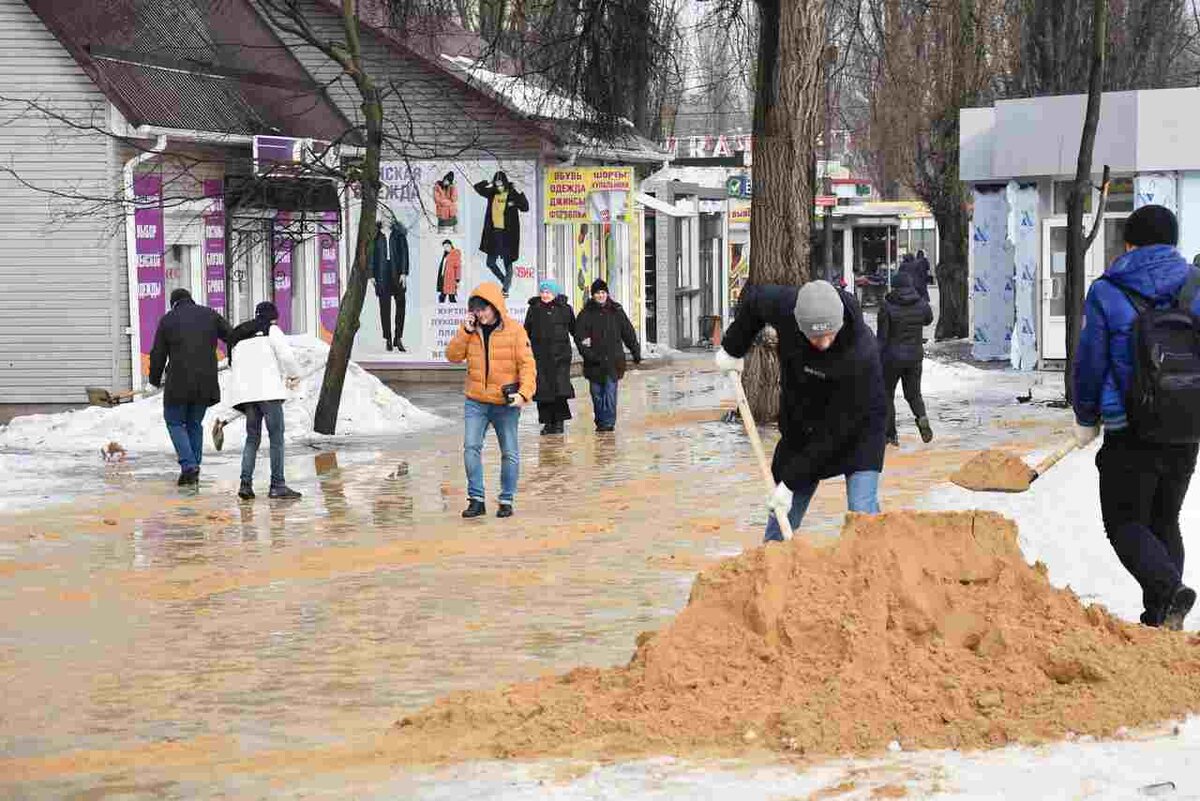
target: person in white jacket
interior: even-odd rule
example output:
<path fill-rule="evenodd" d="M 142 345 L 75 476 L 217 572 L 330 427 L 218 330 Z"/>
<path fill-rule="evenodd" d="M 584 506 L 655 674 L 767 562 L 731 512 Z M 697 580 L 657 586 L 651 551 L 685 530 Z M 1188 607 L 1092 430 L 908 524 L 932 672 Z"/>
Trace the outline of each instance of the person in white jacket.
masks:
<path fill-rule="evenodd" d="M 276 306 L 270 302 L 262 302 L 256 307 L 254 319 L 238 326 L 230 339 L 229 357 L 231 369 L 228 401 L 233 408 L 244 413 L 246 421 L 246 438 L 242 456 L 241 481 L 238 496 L 244 500 L 254 499 L 253 476 L 262 433 L 262 425 L 265 420 L 270 442 L 270 458 L 271 478 L 269 497 L 275 499 L 294 499 L 302 496 L 287 486 L 284 475 L 284 419 L 283 404 L 290 390 L 298 385 L 301 370 L 284 334 L 276 324 L 279 315 Z"/>

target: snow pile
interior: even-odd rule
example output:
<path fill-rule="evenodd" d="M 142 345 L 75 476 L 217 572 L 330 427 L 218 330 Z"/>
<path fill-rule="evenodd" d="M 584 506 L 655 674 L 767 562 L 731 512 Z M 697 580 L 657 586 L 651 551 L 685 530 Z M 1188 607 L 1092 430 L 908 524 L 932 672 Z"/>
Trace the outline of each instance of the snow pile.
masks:
<path fill-rule="evenodd" d="M 328 346 L 312 336 L 293 336 L 288 339 L 294 350 L 303 376 L 299 388 L 285 404 L 285 426 L 287 441 L 323 441 L 368 436 L 399 435 L 438 424 L 441 419 L 422 410 L 395 393 L 357 364 L 350 364 L 343 390 L 335 438 L 323 437 L 312 432 L 313 417 L 319 396 Z M 151 451 L 168 452 L 173 449 L 164 424 L 162 395 L 156 394 L 114 408 L 94 407 L 54 414 L 17 417 L 0 430 L 0 449 L 31 450 L 64 453 L 94 453 L 111 441 L 119 442 L 131 454 Z M 212 446 L 208 433 L 215 418 L 234 419 L 225 429 L 225 451 L 240 449 L 245 437 L 244 418 L 224 403 L 210 409 L 205 418 L 206 450 Z M 219 378 L 223 393 L 230 373 L 223 369 Z"/>
<path fill-rule="evenodd" d="M 661 344 L 648 342 L 643 344 L 641 355 L 644 361 L 668 359 L 681 353 L 679 350 Z"/>

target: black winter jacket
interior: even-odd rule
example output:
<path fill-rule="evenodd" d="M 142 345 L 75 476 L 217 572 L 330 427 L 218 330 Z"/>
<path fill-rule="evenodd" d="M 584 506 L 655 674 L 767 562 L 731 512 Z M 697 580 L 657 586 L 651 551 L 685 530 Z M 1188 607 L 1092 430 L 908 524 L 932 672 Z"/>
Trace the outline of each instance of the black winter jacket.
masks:
<path fill-rule="evenodd" d="M 408 276 L 410 272 L 410 258 L 407 238 L 408 234 L 407 229 L 399 221 L 395 221 L 391 224 L 389 239 L 389 259 L 393 280 L 400 276 Z"/>
<path fill-rule="evenodd" d="M 899 271 L 906 272 L 912 277 L 914 286 L 918 295 L 927 303 L 930 299 L 928 288 L 931 269 L 930 264 L 926 258 L 917 258 L 900 266 Z"/>
<path fill-rule="evenodd" d="M 840 291 L 844 307 L 844 324 L 831 348 L 823 353 L 813 348 L 799 328 L 793 313 L 799 288 L 767 285 L 746 287 L 741 296 L 737 317 L 721 341 L 726 352 L 738 358 L 745 355 L 764 326 L 771 325 L 778 334 L 781 369 L 780 441 L 775 452 L 772 469 L 775 480 L 796 491 L 826 478 L 863 471 L 881 471 L 884 459 L 887 406 L 877 340 L 864 321 L 856 300 Z"/>
<path fill-rule="evenodd" d="M 539 297 L 531 298 L 525 318 L 525 327 L 529 336 L 537 368 L 537 390 L 533 400 L 540 402 L 548 402 L 575 397 L 570 375 L 572 356 L 571 339 L 574 335 L 576 322 L 574 313 L 565 295 L 560 295 L 550 304 L 543 303 Z"/>
<path fill-rule="evenodd" d="M 148 383 L 156 387 L 162 386 L 164 369 L 166 373 L 164 405 L 202 404 L 210 407 L 220 402 L 218 378 L 217 345 L 218 339 L 228 343 L 233 333 L 229 324 L 220 314 L 191 300 L 184 300 L 179 303 L 160 320 L 150 354 Z"/>
<path fill-rule="evenodd" d="M 519 212 L 529 212 L 529 204 L 525 195 L 512 187 L 509 188 L 504 212 L 505 236 L 505 252 L 495 252 L 493 237 L 495 230 L 491 212 L 491 200 L 497 193 L 490 182 L 482 181 L 474 185 L 475 192 L 487 200 L 479 250 L 490 256 L 500 256 L 514 263 L 519 258 L 520 250 L 520 221 Z"/>
<path fill-rule="evenodd" d="M 922 299 L 916 289 L 906 287 L 892 290 L 886 297 L 879 311 L 877 327 L 879 344 L 885 363 L 899 367 L 912 366 L 924 360 L 923 328 L 933 322 L 933 313 L 928 301 Z"/>
<path fill-rule="evenodd" d="M 609 378 L 622 379 L 626 372 L 625 346 L 629 350 L 635 363 L 641 362 L 641 353 L 635 330 L 621 305 L 610 299 L 602 306 L 590 298 L 576 320 L 575 335 L 578 348 L 584 363 L 584 375 L 589 381 L 602 382 Z"/>

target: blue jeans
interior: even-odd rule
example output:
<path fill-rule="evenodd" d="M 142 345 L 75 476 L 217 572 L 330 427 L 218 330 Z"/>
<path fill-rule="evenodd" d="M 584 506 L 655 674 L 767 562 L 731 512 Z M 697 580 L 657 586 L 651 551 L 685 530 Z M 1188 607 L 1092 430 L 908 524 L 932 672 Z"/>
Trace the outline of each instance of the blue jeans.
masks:
<path fill-rule="evenodd" d="M 246 437 L 242 455 L 241 478 L 242 483 L 252 483 L 257 455 L 261 443 L 262 425 L 265 418 L 269 439 L 271 479 L 271 487 L 284 486 L 284 421 L 283 402 L 279 400 L 248 403 L 245 407 Z"/>
<path fill-rule="evenodd" d="M 591 395 L 594 409 L 595 425 L 600 426 L 615 426 L 617 417 L 617 403 L 618 383 L 617 379 L 610 377 L 603 382 L 590 382 Z"/>
<path fill-rule="evenodd" d="M 519 453 L 518 430 L 521 410 L 515 407 L 481 403 L 468 398 L 465 402 L 464 413 L 464 463 L 467 476 L 469 500 L 485 501 L 484 471 L 482 457 L 483 441 L 489 425 L 494 427 L 502 454 L 500 503 L 511 504 L 514 500 L 519 478 Z"/>
<path fill-rule="evenodd" d="M 880 473 L 875 471 L 863 471 L 846 475 L 847 497 L 849 511 L 871 514 L 878 514 L 880 510 L 878 499 L 878 492 Z M 818 481 L 810 485 L 794 492 L 792 506 L 787 516 L 794 532 L 799 529 L 811 501 L 819 485 Z M 782 534 L 773 512 L 767 522 L 764 541 L 782 541 Z"/>
<path fill-rule="evenodd" d="M 164 405 L 164 419 L 182 471 L 187 472 L 198 470 L 202 461 L 203 441 L 203 421 L 207 408 L 206 404 L 178 404 L 176 405 Z"/>

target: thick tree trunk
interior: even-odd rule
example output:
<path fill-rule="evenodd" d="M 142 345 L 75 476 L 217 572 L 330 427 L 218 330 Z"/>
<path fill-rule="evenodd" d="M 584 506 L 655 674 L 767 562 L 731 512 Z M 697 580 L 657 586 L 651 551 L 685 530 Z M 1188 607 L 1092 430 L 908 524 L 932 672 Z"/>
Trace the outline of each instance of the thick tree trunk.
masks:
<path fill-rule="evenodd" d="M 939 257 L 935 272 L 939 293 L 939 310 L 934 340 L 939 341 L 969 337 L 969 309 L 967 235 L 968 225 L 965 213 L 960 204 L 952 208 L 932 209 L 939 231 Z"/>
<path fill-rule="evenodd" d="M 754 184 L 751 221 L 751 251 L 750 284 L 804 284 L 811 276 L 811 223 L 814 200 L 814 186 L 811 172 L 820 121 L 818 110 L 821 97 L 821 57 L 824 47 L 824 3 L 819 0 L 758 0 L 761 20 L 754 120 Z M 748 358 L 744 381 L 751 408 L 758 422 L 777 419 L 779 399 L 779 363 L 772 333 L 766 334 L 763 346 L 753 348 Z"/>
<path fill-rule="evenodd" d="M 361 196 L 354 260 L 350 270 L 346 289 L 339 306 L 339 315 L 327 361 L 320 394 L 314 417 L 314 432 L 327 435 L 335 434 L 341 397 L 367 288 L 370 256 L 376 234 L 380 180 L 380 164 L 383 136 L 383 108 L 380 93 L 370 77 L 359 69 L 358 22 L 353 0 L 345 0 L 345 22 L 351 58 L 357 69 L 352 75 L 361 96 L 366 129 L 366 145 L 360 180 Z"/>

